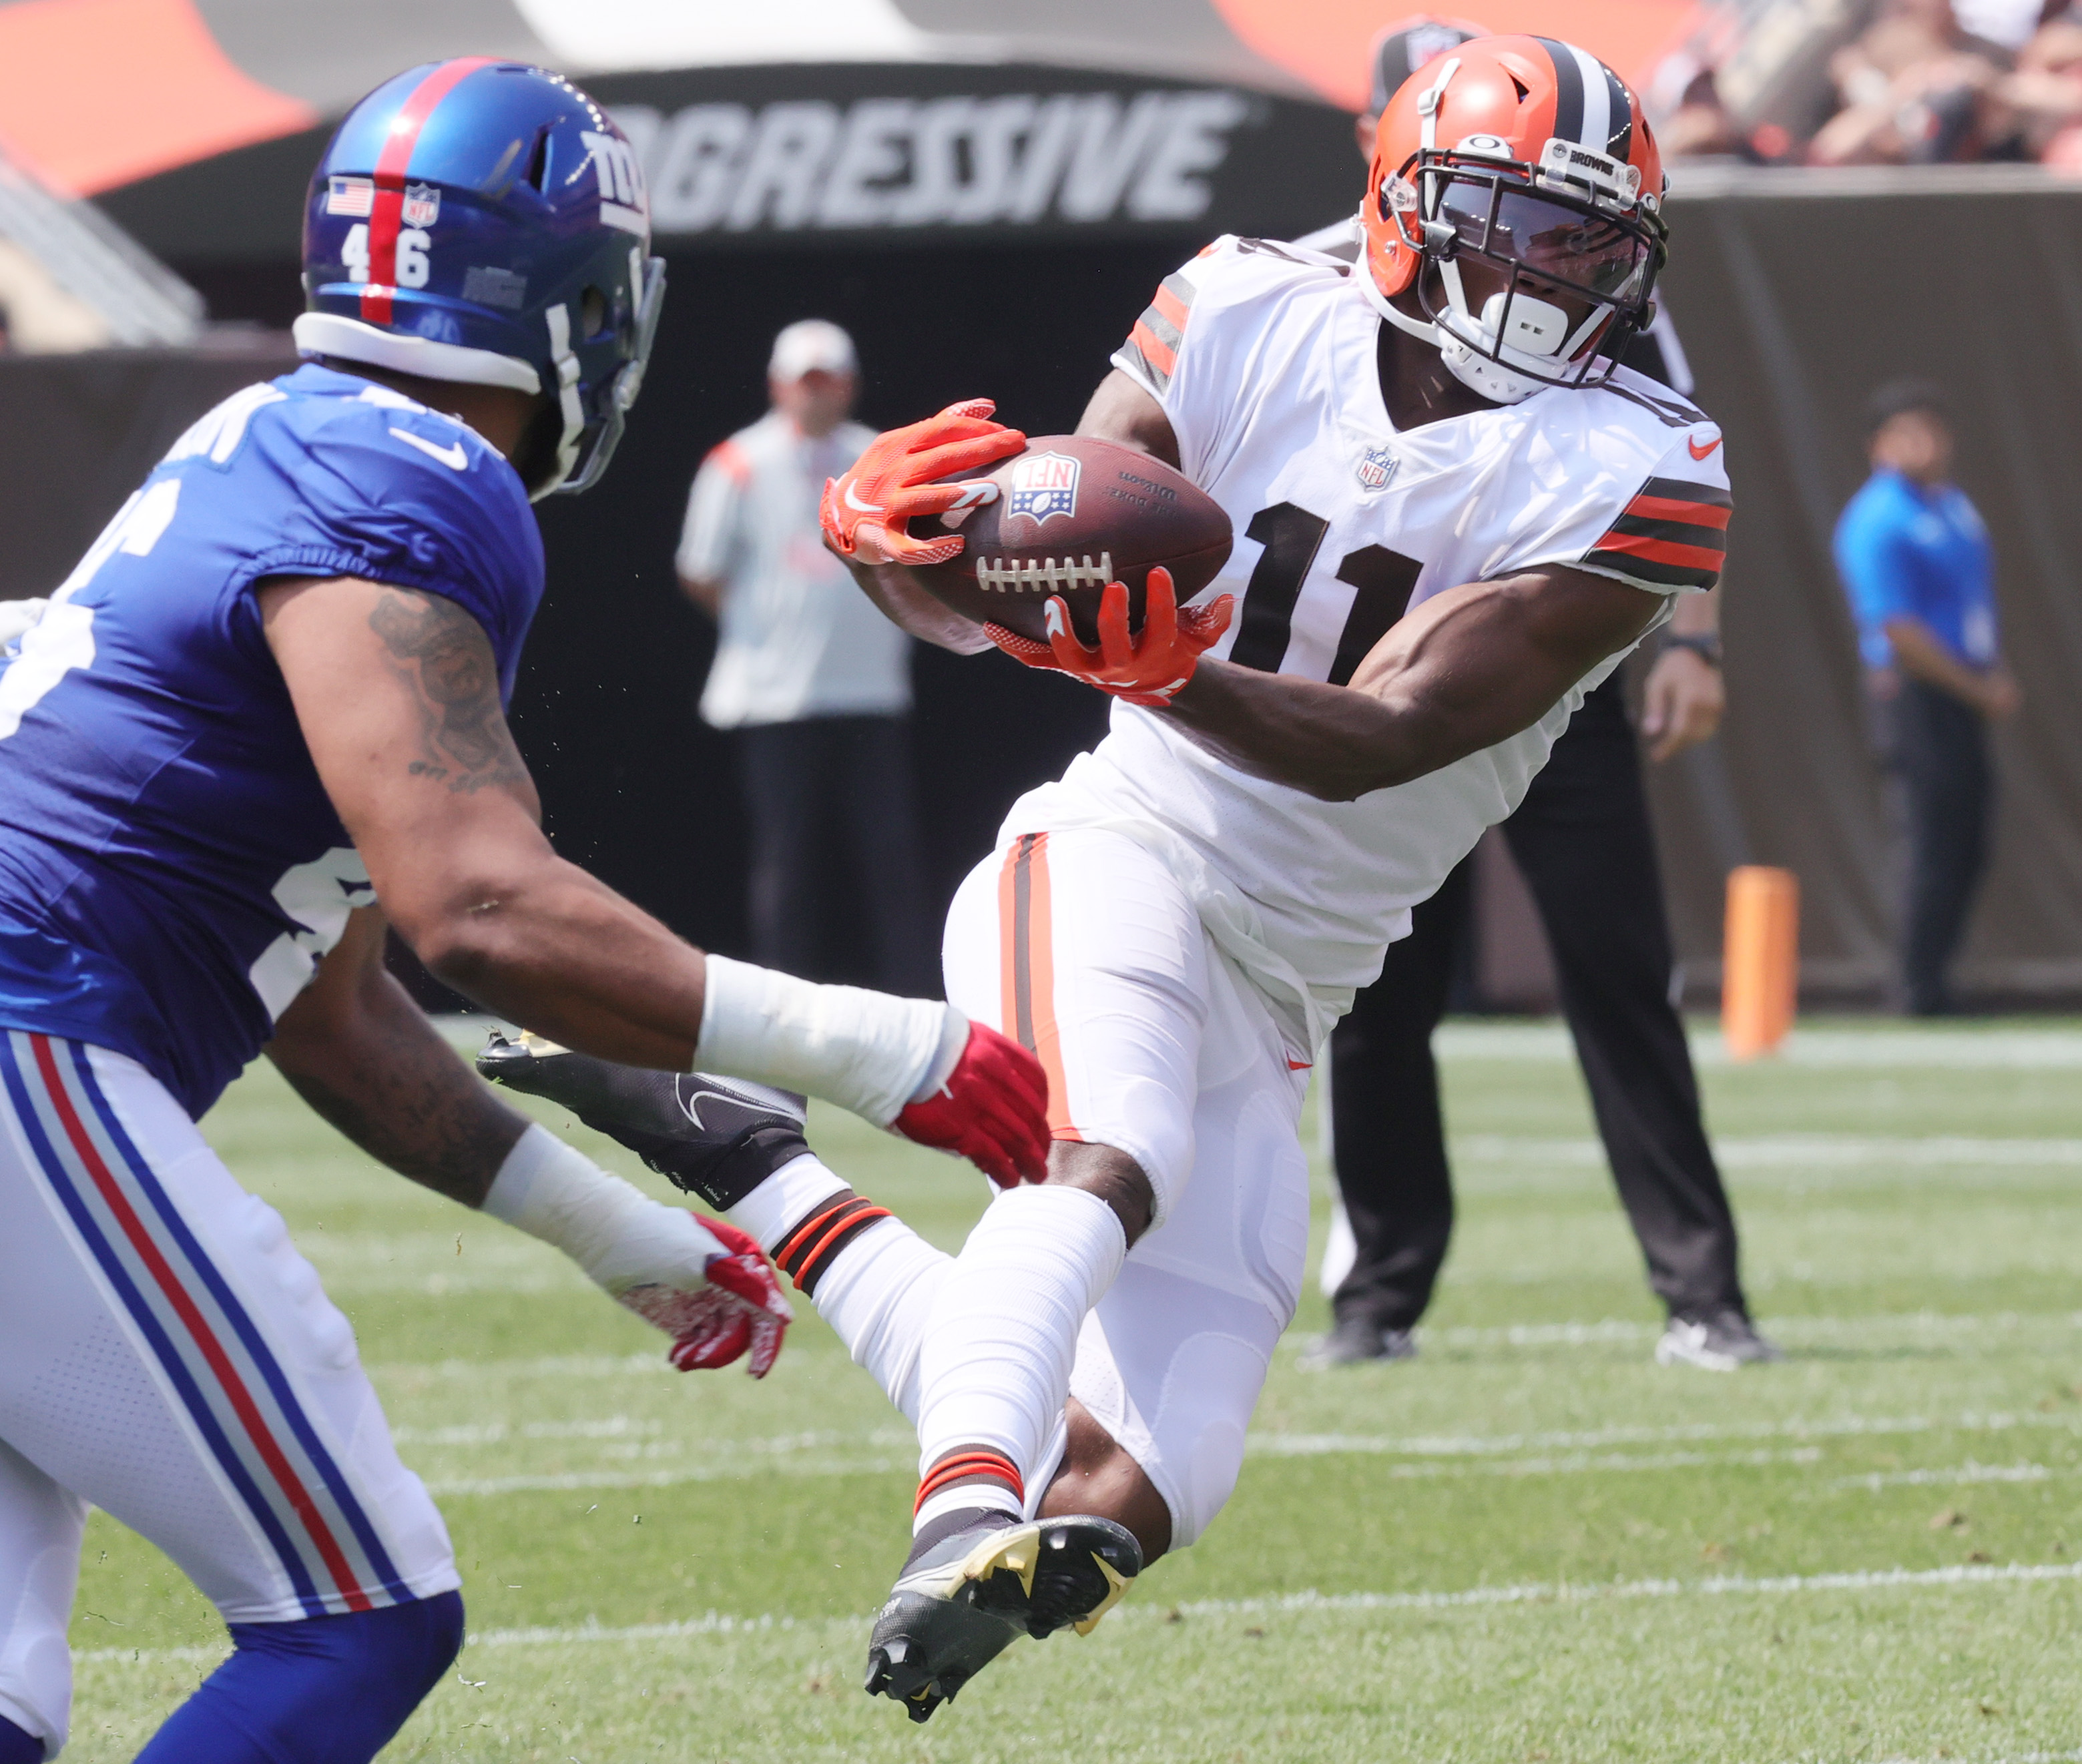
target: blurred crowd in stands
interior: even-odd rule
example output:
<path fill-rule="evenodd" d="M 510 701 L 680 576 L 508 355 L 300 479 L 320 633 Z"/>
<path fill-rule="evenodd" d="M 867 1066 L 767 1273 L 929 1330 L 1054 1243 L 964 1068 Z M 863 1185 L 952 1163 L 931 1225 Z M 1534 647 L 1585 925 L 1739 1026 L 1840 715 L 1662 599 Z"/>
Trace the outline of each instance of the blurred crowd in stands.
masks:
<path fill-rule="evenodd" d="M 1823 166 L 1979 162 L 2038 162 L 2067 174 L 2082 176 L 2082 5 L 2021 0 L 1879 0 L 1861 28 L 1816 57 L 1809 101 L 1746 106 L 1730 97 L 1730 63 L 1712 64 L 1695 52 L 1673 57 L 1658 80 L 1667 117 L 1660 131 L 1667 157 Z M 1770 35 L 1772 6 L 1747 22 L 1737 60 Z"/>

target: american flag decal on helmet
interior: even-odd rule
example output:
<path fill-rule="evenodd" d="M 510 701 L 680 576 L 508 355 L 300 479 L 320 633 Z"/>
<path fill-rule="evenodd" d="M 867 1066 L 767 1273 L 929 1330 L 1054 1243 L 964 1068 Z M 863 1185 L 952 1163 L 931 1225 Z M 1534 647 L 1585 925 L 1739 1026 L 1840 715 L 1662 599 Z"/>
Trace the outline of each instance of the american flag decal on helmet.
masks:
<path fill-rule="evenodd" d="M 1648 480 L 1597 544 L 1583 559 L 1583 563 L 1660 586 L 1710 589 L 1716 585 L 1726 551 L 1726 533 L 1732 513 L 1732 497 L 1726 489 L 1699 482 L 1654 478 Z"/>

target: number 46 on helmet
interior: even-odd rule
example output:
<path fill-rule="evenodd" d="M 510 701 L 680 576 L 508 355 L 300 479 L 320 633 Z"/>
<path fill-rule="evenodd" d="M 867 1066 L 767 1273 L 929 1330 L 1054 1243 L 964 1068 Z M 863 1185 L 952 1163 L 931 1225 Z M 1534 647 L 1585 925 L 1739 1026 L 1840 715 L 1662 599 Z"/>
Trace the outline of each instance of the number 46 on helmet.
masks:
<path fill-rule="evenodd" d="M 588 489 L 604 473 L 639 389 L 664 298 L 664 263 L 650 254 L 649 206 L 640 165 L 631 145 L 605 109 L 558 74 L 516 62 L 470 57 L 415 67 L 387 82 L 354 107 L 333 138 L 311 181 L 304 219 L 303 276 L 308 306 L 293 329 L 302 352 L 424 377 L 550 395 L 557 411 L 543 470 L 529 475 L 535 495 Z"/>

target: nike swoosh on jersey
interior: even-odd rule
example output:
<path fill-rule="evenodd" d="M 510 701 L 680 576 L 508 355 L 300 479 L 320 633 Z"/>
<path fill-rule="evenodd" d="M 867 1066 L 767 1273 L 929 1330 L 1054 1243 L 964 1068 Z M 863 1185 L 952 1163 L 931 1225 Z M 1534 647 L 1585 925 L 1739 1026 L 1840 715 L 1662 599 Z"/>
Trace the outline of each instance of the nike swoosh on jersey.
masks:
<path fill-rule="evenodd" d="M 1690 436 L 1686 437 L 1688 449 L 1694 461 L 1703 461 L 1721 445 L 1722 437 L 1717 435 L 1703 446 Z"/>
<path fill-rule="evenodd" d="M 469 464 L 468 457 L 459 440 L 445 448 L 438 446 L 421 436 L 392 425 L 388 432 L 457 472 L 466 470 Z"/>

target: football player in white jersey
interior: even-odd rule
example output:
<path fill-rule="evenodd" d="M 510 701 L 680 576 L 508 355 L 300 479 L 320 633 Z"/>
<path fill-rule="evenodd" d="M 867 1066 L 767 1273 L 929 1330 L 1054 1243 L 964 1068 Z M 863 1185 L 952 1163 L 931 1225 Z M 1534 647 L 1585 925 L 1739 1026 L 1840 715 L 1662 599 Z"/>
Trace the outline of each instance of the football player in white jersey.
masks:
<path fill-rule="evenodd" d="M 1482 830 L 1511 814 L 1575 708 L 1684 593 L 1715 583 L 1730 507 L 1718 431 L 1701 412 L 1611 360 L 1644 322 L 1665 250 L 1660 158 L 1633 93 L 1592 56 L 1551 40 L 1509 36 L 1469 42 L 1407 82 L 1382 115 L 1363 214 L 1368 249 L 1357 265 L 1250 239 L 1220 238 L 1165 282 L 1092 399 L 1080 429 L 1174 463 L 1229 512 L 1237 549 L 1198 605 L 1174 608 L 1168 579 L 1153 573 L 1143 629 L 1130 634 L 1125 587 L 1108 589 L 1097 651 L 1080 645 L 1058 600 L 1047 646 L 965 621 L 931 598 L 906 568 L 950 556 L 959 540 L 913 538 L 908 520 L 946 506 L 946 478 L 1023 445 L 980 401 L 881 437 L 825 495 L 825 534 L 883 608 L 918 635 L 967 653 L 993 643 L 1115 695 L 1111 735 L 1060 779 L 1022 798 L 951 907 L 943 950 L 950 1000 L 1033 1048 L 1048 1072 L 1053 1145 L 1047 1182 L 1004 1192 L 951 1259 L 823 1175 L 765 1210 L 805 1219 L 776 1250 L 824 1314 L 921 1433 L 913 1547 L 871 1636 L 867 1683 L 922 1720 L 1017 1636 L 1092 1626 L 1149 1559 L 1199 1538 L 1231 1493 L 1271 1354 L 1299 1299 L 1309 1226 L 1305 1159 L 1296 1133 L 1308 1072 L 1330 1028 Z"/>

